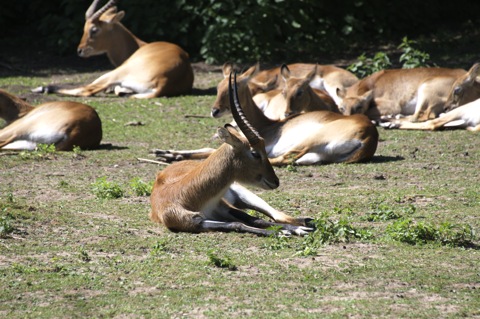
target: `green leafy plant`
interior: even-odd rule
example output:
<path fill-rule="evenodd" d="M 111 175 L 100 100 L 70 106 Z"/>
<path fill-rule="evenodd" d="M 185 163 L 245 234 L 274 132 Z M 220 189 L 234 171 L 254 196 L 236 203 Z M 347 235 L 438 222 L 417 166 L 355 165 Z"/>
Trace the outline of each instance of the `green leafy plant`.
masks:
<path fill-rule="evenodd" d="M 280 226 L 271 226 L 266 229 L 272 231 L 272 234 L 268 237 L 267 241 L 264 245 L 264 248 L 271 250 L 279 250 L 291 247 L 290 242 L 287 236 L 282 236 L 281 231 L 282 227 Z"/>
<path fill-rule="evenodd" d="M 221 268 L 225 268 L 232 271 L 237 270 L 237 267 L 229 257 L 220 257 L 212 250 L 211 250 L 207 252 L 207 255 L 209 259 L 209 264 Z"/>
<path fill-rule="evenodd" d="M 153 185 L 153 181 L 149 183 L 144 182 L 144 181 L 137 177 L 133 178 L 130 182 L 130 186 L 133 192 L 136 196 L 149 196 L 151 193 Z"/>
<path fill-rule="evenodd" d="M 431 223 L 423 222 L 417 222 L 410 218 L 402 218 L 387 226 L 386 233 L 391 239 L 413 245 L 419 245 L 429 243 L 437 243 L 450 246 L 468 246 L 472 245 L 476 237 L 472 227 L 468 225 L 456 225 L 446 222 L 437 227 Z"/>
<path fill-rule="evenodd" d="M 387 204 L 383 202 L 378 202 L 380 203 L 375 203 L 371 205 L 371 211 L 366 214 L 365 220 L 375 222 L 392 220 L 401 218 L 402 216 L 411 215 L 416 212 L 415 206 L 411 205 L 406 206 L 399 209 L 400 211 L 397 210 Z"/>
<path fill-rule="evenodd" d="M 96 180 L 91 186 L 92 191 L 97 198 L 104 199 L 113 199 L 120 198 L 124 196 L 124 190 L 118 184 L 106 180 L 106 177 L 101 177 Z"/>
<path fill-rule="evenodd" d="M 348 66 L 346 69 L 354 73 L 359 77 L 362 78 L 367 76 L 378 71 L 385 69 L 391 66 L 390 60 L 387 54 L 382 52 L 377 52 L 373 58 L 367 58 L 365 53 L 358 57 L 356 62 Z"/>
<path fill-rule="evenodd" d="M 7 215 L 0 216 L 0 238 L 5 238 L 14 231 L 14 227 L 12 225 L 12 221 L 13 219 L 11 215 L 9 214 L 5 214 Z M 6 207 L 1 210 L 6 211 Z"/>
<path fill-rule="evenodd" d="M 56 149 L 54 144 L 38 144 L 36 149 L 33 151 L 23 151 L 19 153 L 19 155 L 23 160 L 32 159 L 38 160 L 45 159 L 50 159 L 52 155 L 56 153 Z"/>
<path fill-rule="evenodd" d="M 407 68 L 427 67 L 428 65 L 427 63 L 431 56 L 427 53 L 414 48 L 413 45 L 417 44 L 417 42 L 413 40 L 410 40 L 406 37 L 404 37 L 401 44 L 397 47 L 403 51 L 403 53 L 398 60 L 402 63 L 402 68 L 409 69 Z"/>
<path fill-rule="evenodd" d="M 168 239 L 160 239 L 152 246 L 152 250 L 150 251 L 150 255 L 154 256 L 155 255 L 159 255 L 164 252 L 168 251 L 168 246 L 167 248 L 168 243 Z"/>
<path fill-rule="evenodd" d="M 306 236 L 300 248 L 297 253 L 297 255 L 306 256 L 317 254 L 318 249 L 324 245 L 329 243 L 344 242 L 348 242 L 354 239 L 366 240 L 371 238 L 372 234 L 370 230 L 357 228 L 350 223 L 347 218 L 341 218 L 336 221 L 329 219 L 329 215 L 324 213 L 320 218 L 315 219 L 312 223 L 315 229 L 313 232 Z"/>

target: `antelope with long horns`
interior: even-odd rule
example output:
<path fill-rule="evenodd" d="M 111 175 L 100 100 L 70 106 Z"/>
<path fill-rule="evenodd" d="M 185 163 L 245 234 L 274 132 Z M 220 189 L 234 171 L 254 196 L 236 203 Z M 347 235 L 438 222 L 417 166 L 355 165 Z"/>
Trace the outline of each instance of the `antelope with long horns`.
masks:
<path fill-rule="evenodd" d="M 91 149 L 99 147 L 102 137 L 102 126 L 101 121 L 97 113 L 92 107 L 78 102 L 62 101 L 50 102 L 34 107 L 21 99 L 0 89 L 0 118 L 3 118 L 7 124 L 4 128 L 0 129 L 0 149 L 28 150 L 32 150 L 36 148 L 38 144 L 55 144 L 56 150 L 63 151 L 71 151 L 76 145 L 82 149 Z"/>
<path fill-rule="evenodd" d="M 317 111 L 299 114 L 276 121 L 267 118 L 254 102 L 248 86 L 248 82 L 258 69 L 254 66 L 239 76 L 238 87 L 239 99 L 247 119 L 264 140 L 267 155 L 272 165 L 287 165 L 292 163 L 304 165 L 346 162 L 350 163 L 367 161 L 371 159 L 375 153 L 378 142 L 378 132 L 376 128 L 366 116 L 362 114 L 348 116 L 328 111 Z M 212 153 L 212 149 L 176 151 L 154 150 L 155 154 L 162 160 L 175 160 L 193 158 L 204 158 Z M 231 65 L 225 65 L 223 69 L 225 79 L 218 84 L 217 91 L 217 98 L 213 107 L 212 114 L 216 108 L 229 109 L 228 102 L 228 75 L 231 70 Z"/>
<path fill-rule="evenodd" d="M 190 93 L 193 85 L 194 75 L 189 59 L 189 55 L 181 48 L 173 43 L 163 42 L 146 43 L 135 36 L 120 22 L 124 15 L 123 11 L 117 12 L 115 5 L 116 0 L 111 0 L 95 12 L 99 0 L 94 0 L 86 13 L 86 19 L 83 36 L 78 47 L 78 53 L 82 58 L 106 53 L 113 65 L 119 67 L 101 76 L 88 85 L 75 88 L 62 88 L 56 85 L 50 85 L 34 89 L 33 92 L 41 93 L 45 92 L 77 96 L 91 96 L 103 91 L 113 89 L 117 95 L 131 94 L 132 98 L 150 98 L 162 96 L 174 96 Z"/>
<path fill-rule="evenodd" d="M 276 225 L 280 226 L 283 234 L 305 235 L 312 229 L 306 226 L 311 219 L 305 218 L 294 218 L 274 209 L 258 197 L 237 183 L 254 185 L 268 190 L 279 188 L 279 180 L 268 160 L 265 150 L 264 140 L 250 125 L 241 108 L 236 90 L 236 81 L 234 77 L 234 87 L 232 92 L 232 80 L 230 74 L 229 81 L 229 94 L 233 116 L 245 137 L 241 136 L 233 127 L 228 124 L 218 129 L 218 135 L 224 143 L 207 158 L 203 161 L 184 161 L 175 163 L 158 172 L 151 196 L 151 205 L 150 220 L 164 224 L 169 230 L 176 232 L 191 232 L 195 233 L 211 231 L 231 231 L 251 233 L 259 235 L 270 235 L 275 232 L 266 228 Z M 274 222 L 251 216 L 239 208 L 247 208 L 254 209 L 270 217 Z"/>

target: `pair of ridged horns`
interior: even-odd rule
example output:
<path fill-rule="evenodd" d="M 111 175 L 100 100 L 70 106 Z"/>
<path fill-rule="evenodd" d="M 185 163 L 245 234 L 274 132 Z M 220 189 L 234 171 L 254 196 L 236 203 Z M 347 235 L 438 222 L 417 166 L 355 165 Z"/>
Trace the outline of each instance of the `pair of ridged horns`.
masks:
<path fill-rule="evenodd" d="M 86 20 L 91 19 L 95 19 L 99 18 L 102 14 L 112 7 L 116 5 L 116 0 L 111 0 L 107 2 L 104 6 L 97 11 L 95 11 L 98 4 L 99 0 L 94 0 L 86 12 L 85 17 Z"/>
<path fill-rule="evenodd" d="M 261 141 L 262 139 L 259 134 L 250 124 L 245 116 L 240 104 L 237 89 L 237 85 L 236 76 L 237 74 L 234 70 L 233 75 L 233 89 L 232 86 L 232 73 L 230 73 L 229 78 L 229 92 L 230 106 L 233 117 L 238 126 L 245 136 L 251 145 L 255 145 Z"/>

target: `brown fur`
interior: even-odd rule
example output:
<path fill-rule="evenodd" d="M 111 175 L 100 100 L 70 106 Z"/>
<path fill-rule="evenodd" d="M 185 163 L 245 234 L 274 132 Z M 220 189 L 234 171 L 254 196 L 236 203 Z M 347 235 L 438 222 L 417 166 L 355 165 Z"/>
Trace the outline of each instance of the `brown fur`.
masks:
<path fill-rule="evenodd" d="M 57 133 L 66 137 L 54 142 L 56 149 L 60 151 L 68 151 L 77 146 L 83 149 L 90 149 L 98 147 L 102 138 L 102 128 L 100 119 L 94 109 L 87 105 L 75 102 L 61 101 L 45 103 L 35 107 L 0 89 L 0 116 L 10 121 L 8 125 L 0 130 L 0 148 L 18 140 L 30 140 L 34 142 L 42 142 L 40 141 L 32 140 L 30 136 L 46 130 Z M 11 114 L 17 114 L 17 117 L 11 117 Z"/>
<path fill-rule="evenodd" d="M 339 109 L 344 115 L 358 114 L 364 114 L 373 120 L 378 120 L 383 116 L 412 115 L 411 121 L 423 120 L 438 116 L 443 110 L 448 93 L 454 81 L 466 72 L 461 69 L 433 68 L 418 68 L 416 69 L 396 69 L 379 71 L 358 82 L 345 90 L 339 90 L 338 94 L 344 99 Z"/>

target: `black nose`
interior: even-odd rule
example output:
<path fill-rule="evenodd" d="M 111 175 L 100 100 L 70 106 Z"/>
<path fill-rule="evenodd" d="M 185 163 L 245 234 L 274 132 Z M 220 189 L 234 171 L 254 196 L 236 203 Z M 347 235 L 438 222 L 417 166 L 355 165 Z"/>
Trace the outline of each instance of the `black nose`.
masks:
<path fill-rule="evenodd" d="M 212 108 L 211 115 L 213 117 L 217 117 L 220 112 L 220 110 L 216 108 L 214 108 L 213 110 Z"/>
<path fill-rule="evenodd" d="M 82 49 L 80 48 L 77 49 L 77 53 L 80 57 L 82 54 Z"/>

